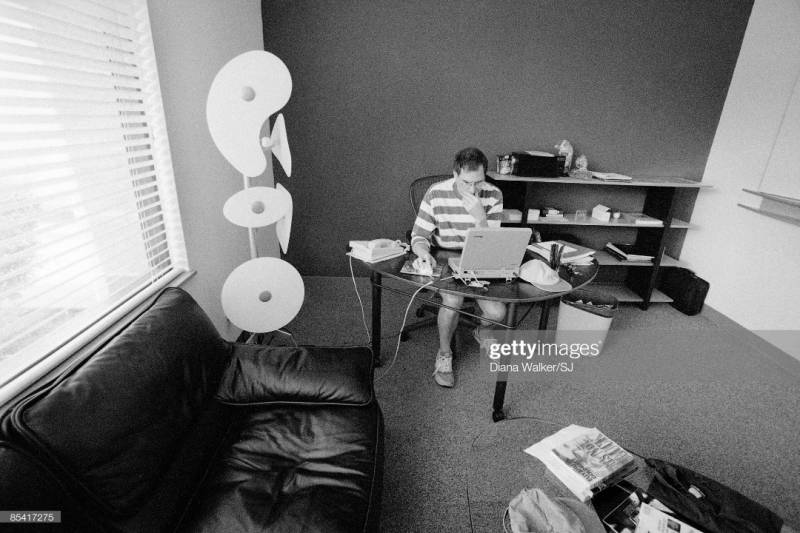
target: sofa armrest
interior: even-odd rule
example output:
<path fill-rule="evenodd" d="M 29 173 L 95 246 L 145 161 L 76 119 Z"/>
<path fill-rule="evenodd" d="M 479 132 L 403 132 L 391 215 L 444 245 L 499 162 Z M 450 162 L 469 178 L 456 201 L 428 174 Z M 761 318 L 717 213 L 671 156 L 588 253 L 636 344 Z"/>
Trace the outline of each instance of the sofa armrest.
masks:
<path fill-rule="evenodd" d="M 313 404 L 358 406 L 369 404 L 373 397 L 373 366 L 371 352 L 366 348 L 292 347 L 273 347 L 256 345 L 234 344 L 231 359 L 225 371 L 216 396 L 217 400 L 228 405 L 250 406 L 276 404 Z"/>

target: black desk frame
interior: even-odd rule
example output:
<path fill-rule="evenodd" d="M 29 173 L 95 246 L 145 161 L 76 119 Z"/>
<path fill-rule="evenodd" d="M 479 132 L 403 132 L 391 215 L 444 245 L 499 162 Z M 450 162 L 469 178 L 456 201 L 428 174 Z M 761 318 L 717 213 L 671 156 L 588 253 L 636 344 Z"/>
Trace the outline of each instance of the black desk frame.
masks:
<path fill-rule="evenodd" d="M 383 274 L 376 269 L 370 267 L 371 295 L 372 303 L 371 322 L 371 340 L 373 357 L 379 360 L 381 351 L 381 329 L 382 291 L 384 290 L 411 297 L 413 293 L 402 291 L 382 284 Z M 507 309 L 505 321 L 501 323 L 472 314 L 443 304 L 432 299 L 422 298 L 421 300 L 435 305 L 439 307 L 445 307 L 466 315 L 481 319 L 508 329 L 515 329 L 519 325 L 516 321 L 517 307 L 520 303 L 513 301 L 506 301 Z M 492 405 L 492 418 L 495 422 L 505 419 L 505 414 L 503 410 L 507 385 L 508 373 L 497 373 L 497 378 Z M 541 303 L 541 309 L 539 323 L 539 330 L 546 330 L 548 326 L 550 310 L 553 299 L 560 297 L 565 293 L 553 293 L 551 297 L 529 302 L 533 305 L 537 302 Z M 594 279 L 593 275 L 580 286 L 582 286 Z M 431 289 L 437 290 L 436 286 Z"/>

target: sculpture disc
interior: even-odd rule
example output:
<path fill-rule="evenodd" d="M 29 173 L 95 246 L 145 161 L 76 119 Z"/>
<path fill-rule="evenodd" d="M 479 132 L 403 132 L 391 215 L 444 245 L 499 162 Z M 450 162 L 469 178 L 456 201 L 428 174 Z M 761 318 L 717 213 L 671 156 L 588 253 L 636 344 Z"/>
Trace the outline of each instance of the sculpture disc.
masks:
<path fill-rule="evenodd" d="M 292 199 L 290 193 L 279 184 L 276 188 L 268 187 L 251 187 L 238 192 L 230 197 L 223 206 L 223 213 L 227 220 L 239 226 L 250 228 L 264 227 L 274 223 L 288 215 L 291 222 Z"/>
<path fill-rule="evenodd" d="M 301 276 L 291 264 L 278 258 L 264 257 L 250 260 L 236 268 L 227 278 L 222 289 L 221 299 L 224 312 L 234 325 L 253 334 L 274 331 L 288 324 L 298 314 L 304 299 L 304 284 Z"/>

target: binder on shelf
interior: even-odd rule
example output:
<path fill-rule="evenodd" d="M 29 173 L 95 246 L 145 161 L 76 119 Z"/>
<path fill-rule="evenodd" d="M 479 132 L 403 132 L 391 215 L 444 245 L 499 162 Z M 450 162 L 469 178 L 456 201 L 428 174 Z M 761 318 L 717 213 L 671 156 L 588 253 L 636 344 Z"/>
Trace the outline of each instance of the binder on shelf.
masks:
<path fill-rule="evenodd" d="M 610 254 L 621 261 L 651 261 L 655 258 L 653 255 L 646 253 L 632 244 L 613 243 L 609 242 L 605 245 L 605 250 Z"/>

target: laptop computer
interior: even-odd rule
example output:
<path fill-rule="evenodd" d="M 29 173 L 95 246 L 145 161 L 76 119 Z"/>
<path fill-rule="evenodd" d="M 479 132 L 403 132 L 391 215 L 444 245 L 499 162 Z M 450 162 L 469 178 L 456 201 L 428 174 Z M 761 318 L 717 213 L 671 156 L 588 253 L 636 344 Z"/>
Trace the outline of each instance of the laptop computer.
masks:
<path fill-rule="evenodd" d="M 464 247 L 460 256 L 450 258 L 448 264 L 456 277 L 487 279 L 499 278 L 512 279 L 518 276 L 521 263 L 532 233 L 531 228 L 522 228 L 493 227 L 489 228 L 472 228 L 468 230 Z"/>

